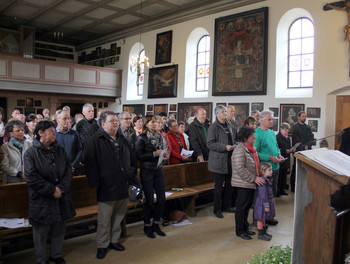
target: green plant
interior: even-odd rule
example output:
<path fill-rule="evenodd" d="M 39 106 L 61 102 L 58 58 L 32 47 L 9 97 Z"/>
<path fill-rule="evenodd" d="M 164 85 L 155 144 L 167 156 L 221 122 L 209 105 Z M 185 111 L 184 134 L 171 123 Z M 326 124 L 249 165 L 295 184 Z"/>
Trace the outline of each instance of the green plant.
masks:
<path fill-rule="evenodd" d="M 292 250 L 290 246 L 286 246 L 284 249 L 282 246 L 272 246 L 266 253 L 262 253 L 255 255 L 254 254 L 251 258 L 251 262 L 247 262 L 246 264 L 290 264 L 291 262 L 291 252 Z"/>

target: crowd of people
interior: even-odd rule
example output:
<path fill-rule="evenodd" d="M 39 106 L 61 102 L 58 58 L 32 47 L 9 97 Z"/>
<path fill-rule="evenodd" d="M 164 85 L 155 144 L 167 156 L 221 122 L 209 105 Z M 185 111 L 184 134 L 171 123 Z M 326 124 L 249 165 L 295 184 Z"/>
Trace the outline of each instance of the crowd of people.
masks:
<path fill-rule="evenodd" d="M 83 163 L 89 185 L 97 190 L 98 213 L 96 241 L 98 259 L 103 259 L 111 248 L 121 252 L 125 247 L 118 242 L 121 232 L 120 224 L 126 212 L 128 199 L 128 185 L 141 185 L 144 193 L 144 206 L 143 215 L 145 235 L 149 238 L 167 235 L 160 229 L 160 221 L 163 216 L 166 202 L 163 165 L 208 161 L 208 170 L 212 172 L 215 184 L 214 193 L 214 215 L 219 218 L 224 218 L 223 212 L 235 213 L 236 235 L 249 241 L 256 233 L 249 228 L 248 217 L 250 207 L 254 208 L 253 218 L 257 226 L 259 239 L 270 240 L 272 236 L 266 232 L 268 225 L 277 225 L 274 198 L 288 194 L 287 174 L 290 170 L 291 154 L 296 151 L 311 148 L 313 137 L 310 127 L 305 124 L 306 112 L 298 113 L 298 121 L 291 129 L 288 123 L 281 124 L 277 135 L 271 130 L 273 123 L 273 111 L 255 111 L 247 118 L 240 129 L 235 121 L 235 107 L 218 105 L 215 109 L 216 120 L 211 124 L 207 118 L 206 110 L 201 108 L 186 122 L 178 122 L 175 118 L 164 113 L 157 115 L 143 116 L 126 112 L 116 113 L 106 109 L 100 110 L 95 119 L 93 106 L 87 102 L 82 109 L 82 113 L 72 117 L 69 106 L 64 107 L 51 116 L 48 109 L 44 109 L 42 115 L 31 114 L 26 117 L 14 109 L 8 122 L 5 126 L 0 110 L 0 135 L 2 154 L 1 169 L 4 175 L 3 184 L 25 181 L 28 185 L 29 201 L 29 220 L 33 228 L 33 239 L 35 246 L 35 255 L 38 263 L 48 263 L 46 252 L 46 243 L 49 235 L 51 241 L 50 260 L 56 263 L 65 263 L 61 252 L 65 227 L 65 220 L 73 217 L 75 213 L 70 194 L 70 185 L 73 176 L 78 175 L 79 164 Z M 290 184 L 292 193 L 295 187 L 295 165 L 294 165 Z M 139 163 L 141 184 L 135 177 Z M 156 193 L 155 214 L 151 214 Z M 182 150 L 190 150 L 194 153 L 190 155 Z"/>

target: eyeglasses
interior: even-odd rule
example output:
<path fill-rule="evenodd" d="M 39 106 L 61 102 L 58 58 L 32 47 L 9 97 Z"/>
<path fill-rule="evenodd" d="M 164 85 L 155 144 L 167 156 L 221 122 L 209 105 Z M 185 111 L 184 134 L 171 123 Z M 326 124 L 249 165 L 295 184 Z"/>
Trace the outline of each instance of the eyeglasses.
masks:
<path fill-rule="evenodd" d="M 118 123 L 118 120 L 107 120 L 106 122 L 114 123 Z"/>

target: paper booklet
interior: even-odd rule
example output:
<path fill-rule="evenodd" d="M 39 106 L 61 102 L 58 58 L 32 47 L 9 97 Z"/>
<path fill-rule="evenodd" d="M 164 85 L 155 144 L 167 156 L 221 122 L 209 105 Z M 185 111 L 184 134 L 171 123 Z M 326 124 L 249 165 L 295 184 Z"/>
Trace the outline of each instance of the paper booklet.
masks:
<path fill-rule="evenodd" d="M 180 154 L 180 155 L 184 155 L 188 157 L 191 157 L 194 151 L 190 151 L 183 148 L 182 149 L 182 150 Z"/>
<path fill-rule="evenodd" d="M 320 148 L 316 149 L 308 150 L 297 152 L 305 156 L 319 164 L 336 173 L 340 175 L 345 175 L 349 177 L 350 177 L 350 156 L 347 155 L 337 150 L 329 150 L 326 148 Z"/>

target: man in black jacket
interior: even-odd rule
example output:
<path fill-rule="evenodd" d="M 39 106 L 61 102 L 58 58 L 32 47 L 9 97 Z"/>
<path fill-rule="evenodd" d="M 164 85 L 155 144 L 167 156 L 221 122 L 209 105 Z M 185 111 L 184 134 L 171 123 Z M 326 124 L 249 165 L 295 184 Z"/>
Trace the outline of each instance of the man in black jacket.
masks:
<path fill-rule="evenodd" d="M 94 109 L 92 105 L 88 103 L 86 103 L 83 107 L 82 112 L 84 116 L 83 120 L 82 120 L 77 124 L 76 129 L 77 132 L 79 136 L 82 146 L 84 147 L 86 141 L 89 136 L 89 132 L 92 125 L 96 123 L 96 121 L 94 118 Z"/>
<path fill-rule="evenodd" d="M 84 151 L 85 170 L 91 187 L 96 187 L 98 204 L 98 224 L 96 237 L 98 250 L 96 257 L 103 260 L 110 248 L 118 251 L 123 251 L 124 247 L 118 242 L 121 232 L 120 224 L 126 212 L 128 200 L 128 182 L 135 181 L 136 175 L 136 157 L 130 146 L 124 137 L 117 133 L 119 125 L 116 114 L 110 111 L 106 111 L 100 117 L 101 128 L 91 137 L 87 140 Z"/>
<path fill-rule="evenodd" d="M 300 143 L 300 144 L 296 150 L 299 151 L 311 149 L 312 145 L 314 144 L 313 139 L 314 141 L 314 135 L 311 130 L 310 126 L 309 126 L 304 122 L 306 122 L 307 114 L 303 111 L 302 111 L 297 114 L 298 120 L 298 122 L 293 125 L 291 129 L 292 137 L 292 143 L 293 147 L 296 143 Z M 295 182 L 296 164 L 296 160 L 294 157 L 294 164 L 292 170 L 290 181 L 291 185 L 291 191 L 294 192 L 295 188 Z"/>
<path fill-rule="evenodd" d="M 207 144 L 207 133 L 209 126 L 209 122 L 206 118 L 206 110 L 202 108 L 199 108 L 196 113 L 194 121 L 191 123 L 188 130 L 189 134 L 189 138 L 191 149 L 195 150 L 194 151 L 193 156 L 196 161 L 201 162 L 208 160 L 209 152 L 209 150 Z"/>

